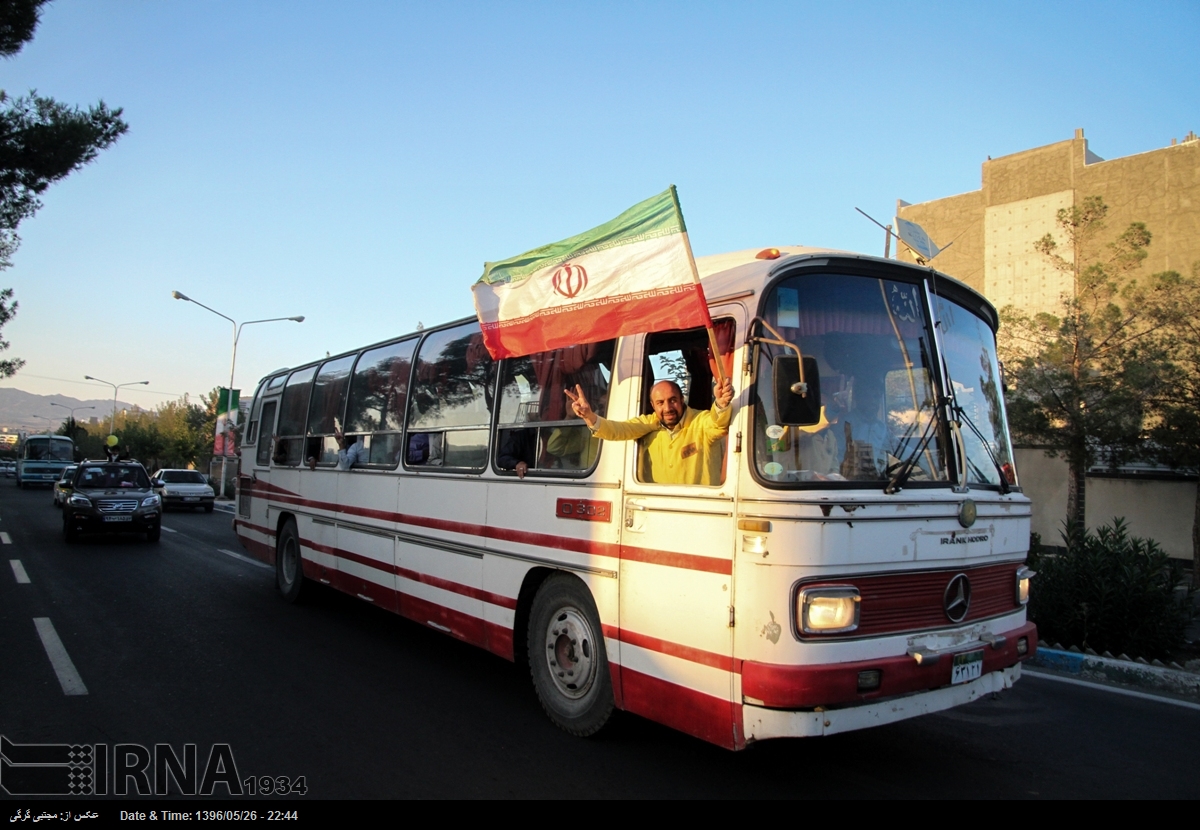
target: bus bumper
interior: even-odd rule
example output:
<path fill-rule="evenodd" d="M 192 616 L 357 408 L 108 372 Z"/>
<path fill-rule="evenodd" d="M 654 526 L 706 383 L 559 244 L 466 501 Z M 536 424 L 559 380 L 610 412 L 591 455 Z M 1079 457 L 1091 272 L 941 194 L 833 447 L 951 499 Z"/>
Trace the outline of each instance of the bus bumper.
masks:
<path fill-rule="evenodd" d="M 899 721 L 956 707 L 1011 687 L 1020 676 L 1022 666 L 1018 663 L 1008 668 L 988 673 L 976 680 L 963 684 L 876 702 L 823 711 L 785 711 L 746 704 L 742 706 L 743 725 L 746 742 L 785 737 L 808 737 L 836 734 Z"/>

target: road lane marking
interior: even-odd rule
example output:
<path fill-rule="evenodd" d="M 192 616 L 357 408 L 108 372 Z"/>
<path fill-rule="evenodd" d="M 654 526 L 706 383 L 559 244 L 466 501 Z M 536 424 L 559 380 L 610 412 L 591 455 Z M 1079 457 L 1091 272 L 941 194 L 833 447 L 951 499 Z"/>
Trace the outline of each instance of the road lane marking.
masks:
<path fill-rule="evenodd" d="M 162 525 L 161 529 L 166 532 L 171 533 L 176 533 L 177 531 L 173 529 L 163 526 Z"/>
<path fill-rule="evenodd" d="M 1049 674 L 1023 667 L 1023 676 L 1075 685 L 1106 692 L 1159 702 L 1200 711 L 1200 704 L 1194 703 L 1133 690 Z"/>
<path fill-rule="evenodd" d="M 238 553 L 225 549 L 217 549 L 222 553 L 257 567 L 273 570 L 272 566 L 266 564 Z"/>
<path fill-rule="evenodd" d="M 12 544 L 12 540 L 7 532 L 0 532 L 0 542 L 6 545 Z"/>
<path fill-rule="evenodd" d="M 20 560 L 14 559 L 9 561 L 18 584 L 30 584 L 30 579 Z"/>
<path fill-rule="evenodd" d="M 88 691 L 72 662 L 50 619 L 45 617 L 34 618 L 35 626 L 65 695 L 72 696 L 87 695 Z"/>

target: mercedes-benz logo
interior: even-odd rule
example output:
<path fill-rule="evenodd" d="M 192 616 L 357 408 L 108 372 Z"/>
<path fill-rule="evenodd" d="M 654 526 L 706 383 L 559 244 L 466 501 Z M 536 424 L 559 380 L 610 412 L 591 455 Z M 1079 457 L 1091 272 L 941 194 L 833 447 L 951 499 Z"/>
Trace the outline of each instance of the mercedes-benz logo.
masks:
<path fill-rule="evenodd" d="M 944 612 L 949 620 L 955 623 L 962 622 L 968 614 L 971 597 L 971 586 L 968 577 L 964 574 L 960 573 L 950 580 L 944 592 L 943 603 Z"/>

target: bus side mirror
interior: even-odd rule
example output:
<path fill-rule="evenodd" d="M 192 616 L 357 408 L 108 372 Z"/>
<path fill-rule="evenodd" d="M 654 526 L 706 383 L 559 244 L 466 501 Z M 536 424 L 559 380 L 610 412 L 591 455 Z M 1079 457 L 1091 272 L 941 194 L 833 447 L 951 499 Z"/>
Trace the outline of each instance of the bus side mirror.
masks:
<path fill-rule="evenodd" d="M 781 354 L 774 358 L 772 367 L 778 424 L 792 426 L 811 426 L 820 423 L 821 400 L 819 372 L 816 359 L 812 357 L 803 357 L 804 381 L 800 381 L 800 363 L 792 354 Z"/>

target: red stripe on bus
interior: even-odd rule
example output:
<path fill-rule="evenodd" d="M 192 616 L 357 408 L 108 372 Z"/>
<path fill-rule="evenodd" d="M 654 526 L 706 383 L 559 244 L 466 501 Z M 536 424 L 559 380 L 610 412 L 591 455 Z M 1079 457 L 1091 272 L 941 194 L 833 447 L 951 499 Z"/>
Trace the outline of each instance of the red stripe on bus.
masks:
<path fill-rule="evenodd" d="M 953 657 L 946 653 L 937 662 L 917 664 L 912 657 L 905 655 L 837 664 L 802 666 L 768 664 L 745 660 L 742 669 L 742 691 L 744 696 L 756 699 L 767 707 L 783 709 L 801 709 L 824 705 L 850 704 L 934 689 L 951 685 Z M 1000 634 L 1007 641 L 998 649 L 984 647 L 983 674 L 1005 669 L 1032 655 L 1036 650 L 1036 626 L 1031 622 Z M 877 670 L 880 674 L 880 687 L 868 692 L 858 691 L 859 672 Z M 1026 637 L 1028 651 L 1024 657 L 1017 655 L 1017 641 Z M 974 646 L 960 651 L 972 651 L 980 647 Z"/>
<path fill-rule="evenodd" d="M 738 742 L 736 725 L 741 723 L 741 706 L 725 699 L 718 698 L 622 666 L 622 690 L 625 709 L 704 740 L 729 749 L 735 748 Z"/>
<path fill-rule="evenodd" d="M 273 529 L 253 524 L 246 520 L 238 518 L 234 520 L 236 525 L 273 537 L 277 532 Z"/>
<path fill-rule="evenodd" d="M 717 669 L 732 673 L 735 669 L 735 663 L 732 657 L 676 643 L 623 629 L 618 629 L 617 636 L 621 642 Z"/>
<path fill-rule="evenodd" d="M 347 505 L 343 506 L 304 498 L 279 490 L 274 500 L 295 505 L 426 528 L 554 549 L 615 558 L 622 558 L 675 568 L 727 575 L 732 575 L 732 560 L 699 555 L 657 550 L 491 526 L 425 517 Z"/>
<path fill-rule="evenodd" d="M 338 547 L 321 544 L 308 539 L 302 539 L 302 546 L 340 558 L 346 559 L 388 574 L 401 576 L 409 580 L 422 583 L 477 600 L 513 610 L 517 608 L 517 598 L 511 598 L 478 588 L 376 560 Z"/>
<path fill-rule="evenodd" d="M 622 546 L 620 556 L 624 559 L 683 569 L 727 575 L 732 575 L 732 560 L 719 558 L 626 546 Z"/>
<path fill-rule="evenodd" d="M 517 608 L 517 598 L 512 598 L 464 585 L 442 578 L 400 567 L 395 570 L 397 574 L 409 580 L 426 584 L 512 610 Z"/>
<path fill-rule="evenodd" d="M 483 619 L 401 592 L 400 597 L 400 614 L 414 621 L 433 627 L 469 643 L 487 648 L 486 628 Z"/>

